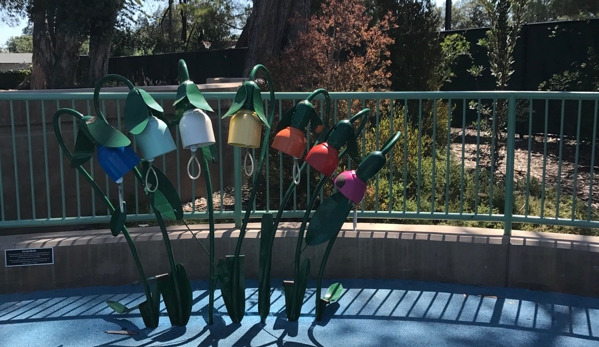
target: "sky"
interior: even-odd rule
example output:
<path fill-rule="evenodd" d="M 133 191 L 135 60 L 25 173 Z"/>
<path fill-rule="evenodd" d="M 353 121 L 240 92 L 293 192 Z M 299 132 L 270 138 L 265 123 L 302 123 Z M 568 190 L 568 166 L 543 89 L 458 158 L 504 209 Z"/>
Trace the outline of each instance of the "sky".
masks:
<path fill-rule="evenodd" d="M 23 19 L 18 26 L 11 27 L 4 23 L 0 22 L 0 46 L 5 46 L 6 42 L 10 37 L 14 36 L 18 36 L 22 34 L 22 31 L 27 24 L 27 20 Z M 150 4 L 153 2 L 146 2 L 144 3 L 149 4 L 144 6 L 147 12 L 152 12 L 152 10 L 155 6 L 155 4 Z M 437 6 L 442 6 L 445 2 L 445 0 L 435 0 Z"/>

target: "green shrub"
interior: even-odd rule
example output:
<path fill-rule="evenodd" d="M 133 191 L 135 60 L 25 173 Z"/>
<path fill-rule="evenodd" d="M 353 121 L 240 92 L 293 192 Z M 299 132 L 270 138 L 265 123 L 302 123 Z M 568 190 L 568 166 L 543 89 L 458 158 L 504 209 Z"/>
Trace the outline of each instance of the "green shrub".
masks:
<path fill-rule="evenodd" d="M 0 71 L 0 89 L 15 89 L 30 76 L 32 70 L 28 69 L 29 70 L 20 70 Z"/>

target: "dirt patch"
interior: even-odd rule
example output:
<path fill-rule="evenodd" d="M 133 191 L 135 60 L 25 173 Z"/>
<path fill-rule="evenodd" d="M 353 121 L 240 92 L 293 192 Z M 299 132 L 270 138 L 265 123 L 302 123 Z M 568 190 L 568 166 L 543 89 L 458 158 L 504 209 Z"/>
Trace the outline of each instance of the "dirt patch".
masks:
<path fill-rule="evenodd" d="M 581 143 L 577 146 L 577 141 L 570 139 L 563 139 L 548 137 L 545 145 L 544 136 L 524 136 L 524 138 L 515 140 L 515 167 L 514 176 L 516 180 L 527 179 L 528 175 L 541 181 L 545 178 L 545 185 L 559 188 L 561 193 L 572 196 L 575 188 L 577 197 L 587 203 L 590 195 L 592 208 L 599 209 L 599 159 L 592 162 L 592 145 Z M 462 138 L 462 129 L 451 129 L 454 137 L 451 147 L 452 152 L 458 161 L 462 161 L 462 153 L 464 153 L 464 164 L 467 169 L 476 169 L 477 153 L 479 157 L 479 165 L 490 168 L 490 161 L 491 145 L 487 143 L 485 134 L 481 134 L 481 139 L 477 150 L 477 131 L 473 129 L 467 129 Z M 506 169 L 506 145 L 502 144 L 501 154 L 503 158 L 500 164 L 499 171 L 505 175 Z M 597 149 L 595 155 L 599 154 Z"/>

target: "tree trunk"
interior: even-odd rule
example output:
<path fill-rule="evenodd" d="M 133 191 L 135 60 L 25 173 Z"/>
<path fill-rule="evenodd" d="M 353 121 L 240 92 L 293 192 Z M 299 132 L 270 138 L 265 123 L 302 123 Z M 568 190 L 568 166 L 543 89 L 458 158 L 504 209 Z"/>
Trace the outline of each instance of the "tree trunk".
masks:
<path fill-rule="evenodd" d="M 108 73 L 109 62 L 111 49 L 111 41 L 112 35 L 104 35 L 102 36 L 90 36 L 89 64 L 89 69 L 86 84 L 90 87 L 94 87 L 99 80 Z"/>
<path fill-rule="evenodd" d="M 31 19 L 33 23 L 33 48 L 32 61 L 33 69 L 31 77 L 30 88 L 33 89 L 47 89 L 47 79 L 51 74 L 54 61 L 54 56 L 46 18 L 46 10 L 39 10 L 31 15 Z"/>
<path fill-rule="evenodd" d="M 257 64 L 267 64 L 269 60 L 277 56 L 286 43 L 293 40 L 296 36 L 298 31 L 305 27 L 305 23 L 289 24 L 289 19 L 293 18 L 297 11 L 303 18 L 307 20 L 309 16 L 310 0 L 254 0 L 252 12 L 248 30 L 248 50 L 245 64 L 244 75 L 249 74 L 250 70 Z"/>
<path fill-rule="evenodd" d="M 56 59 L 53 65 L 52 73 L 48 84 L 48 88 L 71 88 L 75 86 L 75 79 L 79 61 L 79 52 L 82 45 L 82 41 L 79 37 L 66 33 L 56 33 L 56 44 L 54 52 Z"/>

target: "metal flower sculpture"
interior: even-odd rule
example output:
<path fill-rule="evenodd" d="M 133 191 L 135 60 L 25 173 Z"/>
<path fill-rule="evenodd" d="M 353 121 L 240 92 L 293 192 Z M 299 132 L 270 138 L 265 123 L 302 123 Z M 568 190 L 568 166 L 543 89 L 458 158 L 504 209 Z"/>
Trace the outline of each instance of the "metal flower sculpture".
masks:
<path fill-rule="evenodd" d="M 135 309 L 139 309 L 145 326 L 149 328 L 154 328 L 158 327 L 160 295 L 158 284 L 151 290 L 138 253 L 134 243 L 124 223 L 126 215 L 122 198 L 122 189 L 119 189 L 121 208 L 115 208 L 102 190 L 82 165 L 91 159 L 94 153 L 94 147 L 98 146 L 98 156 L 102 167 L 113 180 L 119 181 L 133 163 L 139 159 L 130 152 L 130 142 L 128 138 L 108 124 L 103 117 L 98 118 L 84 115 L 72 109 L 60 109 L 54 114 L 53 121 L 54 131 L 58 143 L 66 157 L 70 160 L 71 167 L 77 169 L 102 199 L 112 215 L 110 226 L 112 234 L 116 237 L 122 231 L 130 250 L 139 273 L 140 279 L 143 286 L 146 299 L 135 308 L 129 308 L 117 302 L 111 301 L 106 302 L 115 312 L 124 313 L 129 312 Z M 79 128 L 75 143 L 75 148 L 72 153 L 65 144 L 61 133 L 60 120 L 61 115 L 70 115 L 78 120 Z M 110 160 L 103 160 L 107 154 L 115 159 L 116 165 L 112 166 Z"/>
<path fill-rule="evenodd" d="M 296 248 L 294 264 L 295 275 L 293 281 L 284 281 L 283 288 L 285 294 L 286 308 L 286 313 L 289 321 L 297 321 L 299 318 L 304 298 L 310 271 L 310 260 L 308 257 L 301 262 L 302 247 L 304 239 L 304 232 L 309 221 L 312 210 L 320 191 L 332 174 L 321 174 L 320 180 L 313 192 L 306 208 L 306 212 L 301 223 Z M 320 162 L 316 159 L 320 159 L 326 163 L 325 168 L 330 169 L 327 165 L 331 162 L 330 153 L 336 154 L 336 164 L 347 153 L 351 153 L 350 158 L 359 164 L 360 160 L 357 150 L 356 138 L 361 134 L 366 124 L 369 109 L 364 109 L 348 120 L 343 120 L 337 123 L 330 132 L 324 143 L 315 145 L 310 152 L 311 154 L 314 149 L 319 150 L 319 146 L 328 144 L 332 142 L 339 151 L 344 145 L 347 148 L 340 152 L 332 151 L 321 157 L 313 157 L 311 165 L 318 165 Z M 340 295 L 343 288 L 339 283 L 331 287 L 328 298 L 329 302 L 334 302 Z M 355 133 L 353 124 L 358 119 L 362 120 Z"/>
<path fill-rule="evenodd" d="M 228 143 L 233 146 L 249 148 L 256 148 L 260 146 L 261 128 L 263 122 L 269 130 L 274 117 L 275 103 L 274 88 L 268 70 L 261 64 L 254 66 L 250 74 L 250 81 L 245 82 L 238 90 L 233 104 L 223 118 L 233 116 L 230 122 L 229 129 Z M 265 158 L 267 154 L 270 132 L 267 131 L 262 142 L 260 158 L 256 173 L 254 173 L 254 166 L 249 174 L 254 174 L 252 189 L 247 205 L 247 209 L 242 224 L 236 246 L 234 255 L 228 255 L 225 259 L 221 259 L 218 264 L 218 277 L 223 298 L 229 315 L 234 323 L 240 323 L 245 314 L 245 293 L 244 256 L 240 254 L 243 241 L 245 237 L 249 220 L 256 195 L 256 189 Z M 264 70 L 270 90 L 270 109 L 268 121 L 264 115 L 264 108 L 260 91 L 258 85 L 254 82 L 256 73 L 260 70 Z"/>
<path fill-rule="evenodd" d="M 328 258 L 337 236 L 353 205 L 360 202 L 364 195 L 366 188 L 366 182 L 375 176 L 382 169 L 386 162 L 386 155 L 400 138 L 401 132 L 397 132 L 390 138 L 389 138 L 380 151 L 373 151 L 362 161 L 356 170 L 343 172 L 337 177 L 335 184 L 339 191 L 335 193 L 324 201 L 318 208 L 314 214 L 310 222 L 305 239 L 307 245 L 314 246 L 329 241 L 323 257 L 317 280 L 316 311 L 316 319 L 320 320 L 326 307 L 331 301 L 326 297 L 320 298 L 322 278 Z M 356 191 L 344 189 L 345 185 L 350 185 L 359 191 Z"/>
<path fill-rule="evenodd" d="M 263 65 L 256 65 L 250 74 L 250 80 L 243 83 L 237 92 L 233 103 L 222 119 L 232 117 L 229 125 L 228 142 L 230 145 L 247 149 L 244 162 L 245 171 L 248 176 L 252 176 L 254 169 L 254 160 L 249 150 L 255 148 L 259 148 L 263 123 L 269 131 L 272 121 L 272 117 L 266 120 L 260 89 L 255 80 L 255 74 L 258 69 L 262 69 L 266 72 L 271 96 L 271 115 L 274 115 L 274 90 L 271 84 L 269 72 Z M 251 170 L 247 170 L 247 162 L 249 158 Z"/>
<path fill-rule="evenodd" d="M 318 136 L 323 130 L 323 123 L 311 102 L 308 100 L 303 100 L 296 105 L 289 111 L 285 114 L 279 123 L 276 135 L 272 144 L 272 147 L 294 158 L 293 171 L 293 178 L 296 185 L 300 183 L 300 175 L 298 159 L 302 159 L 306 146 L 306 136 L 304 133 L 306 127 L 310 122 L 313 133 Z"/>
<path fill-rule="evenodd" d="M 271 286 L 271 278 L 270 274 L 271 270 L 272 250 L 277 229 L 286 205 L 294 192 L 297 181 L 294 179 L 280 203 L 280 207 L 275 218 L 270 214 L 264 214 L 262 218 L 259 265 L 258 278 L 259 282 L 258 291 L 258 309 L 262 324 L 264 323 L 270 311 Z M 320 117 L 316 115 L 314 124 L 315 128 L 322 127 L 324 128 L 317 131 L 320 135 L 315 144 L 325 140 L 330 132 L 323 130 L 328 127 L 331 109 L 331 100 L 328 92 L 324 89 L 317 89 L 309 95 L 306 100 L 309 104 L 316 97 L 320 95 L 324 96 L 326 107 L 325 106 L 324 122 L 322 122 Z M 296 107 L 294 107 L 286 113 L 281 122 L 290 124 L 291 118 L 295 113 Z M 297 172 L 298 176 L 308 166 L 305 161 Z"/>
<path fill-rule="evenodd" d="M 205 170 L 206 195 L 209 220 L 209 257 L 210 266 L 209 270 L 210 276 L 208 314 L 208 324 L 213 324 L 214 308 L 214 297 L 217 279 L 215 272 L 215 254 L 214 243 L 215 229 L 213 195 L 213 191 L 210 171 L 208 167 L 208 162 L 216 162 L 215 136 L 210 118 L 203 110 L 214 112 L 195 84 L 189 79 L 189 75 L 185 61 L 181 59 L 178 66 L 180 85 L 178 89 L 177 98 L 174 104 L 177 110 L 172 124 L 178 123 L 179 130 L 183 147 L 191 150 L 192 154 L 187 166 L 188 174 L 191 179 L 197 179 L 201 172 L 201 167 L 196 156 L 196 150 L 200 149 Z M 192 160 L 196 161 L 199 170 L 197 176 L 191 173 Z"/>
<path fill-rule="evenodd" d="M 185 269 L 182 263 L 176 263 L 166 228 L 164 223 L 163 216 L 172 219 L 182 220 L 183 216 L 182 206 L 179 195 L 166 175 L 152 165 L 153 160 L 157 157 L 175 150 L 176 146 L 168 127 L 168 121 L 164 116 L 162 107 L 146 92 L 137 88 L 128 80 L 121 75 L 106 75 L 97 83 L 94 93 L 94 104 L 99 118 L 106 119 L 99 106 L 99 95 L 101 87 L 106 81 L 115 80 L 125 83 L 130 89 L 125 106 L 125 126 L 135 137 L 144 159 L 141 173 L 137 168 L 133 170 L 137 179 L 147 193 L 157 221 L 160 227 L 167 253 L 171 270 L 169 274 L 157 277 L 157 287 L 156 292 L 162 295 L 172 325 L 185 326 L 191 317 L 192 301 L 192 289 Z"/>

